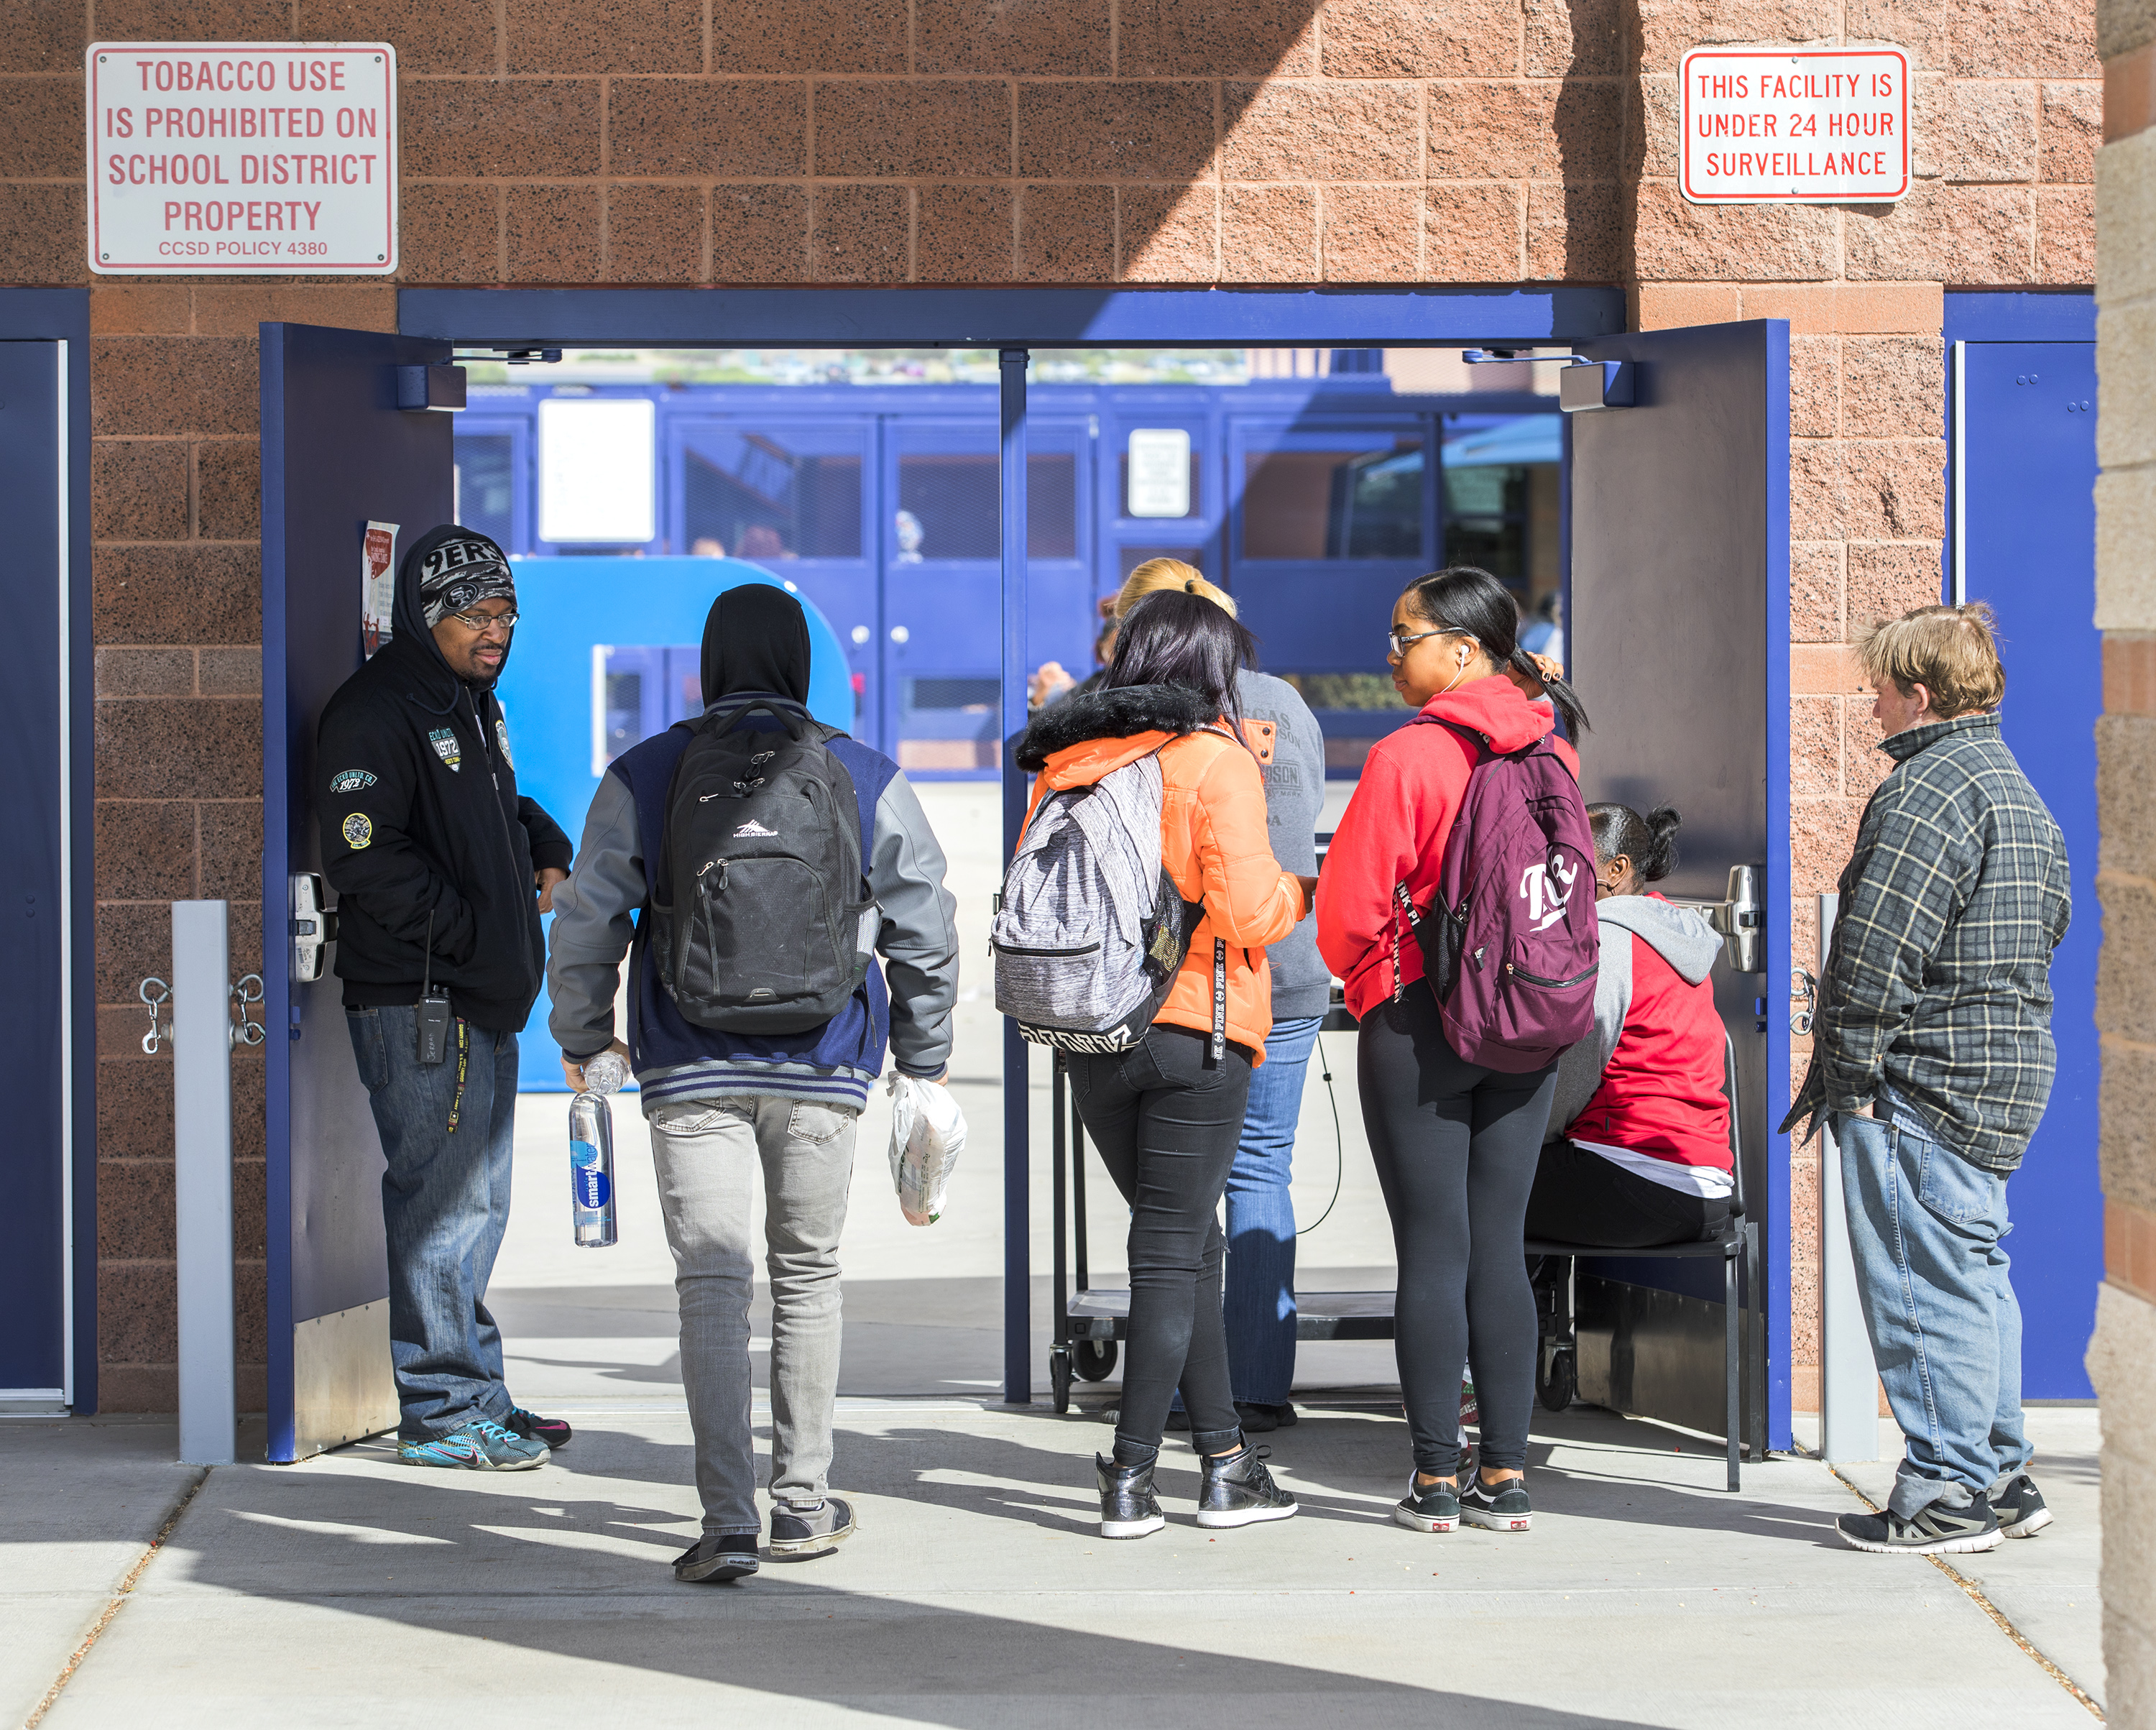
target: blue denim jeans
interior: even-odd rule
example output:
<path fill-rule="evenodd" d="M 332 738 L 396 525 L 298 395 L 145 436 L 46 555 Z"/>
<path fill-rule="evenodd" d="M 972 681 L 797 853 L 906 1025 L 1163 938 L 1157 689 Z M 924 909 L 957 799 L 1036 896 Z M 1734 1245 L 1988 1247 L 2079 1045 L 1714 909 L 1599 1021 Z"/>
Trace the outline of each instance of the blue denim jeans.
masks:
<path fill-rule="evenodd" d="M 1228 1245 L 1224 1301 L 1231 1383 L 1237 1403 L 1278 1405 L 1289 1401 L 1296 1361 L 1296 1309 L 1295 1293 L 1296 1224 L 1289 1192 L 1292 1156 L 1308 1062 L 1322 1017 L 1306 1017 L 1275 1022 L 1265 1046 L 1265 1061 L 1253 1072 L 1242 1132 L 1225 1194 Z"/>
<path fill-rule="evenodd" d="M 480 1416 L 506 1420 L 512 1404 L 504 1383 L 501 1337 L 484 1300 L 509 1214 L 518 1053 L 516 1036 L 453 1021 L 445 1062 L 424 1067 L 417 1062 L 417 1009 L 415 1004 L 346 1011 L 359 1075 L 367 1089 L 388 1164 L 382 1185 L 388 1270 L 392 1359 L 402 1412 L 400 1436 L 417 1440 L 444 1433 Z"/>
<path fill-rule="evenodd" d="M 1958 1508 L 1995 1491 L 2026 1467 L 2031 1455 L 2021 1413 L 2021 1319 L 2001 1240 L 2010 1229 L 2005 1178 L 1968 1161 L 1933 1139 L 1914 1117 L 1883 1088 L 1871 1118 L 1839 1114 L 1835 1120 L 1853 1258 L 1868 1334 L 1891 1409 L 1907 1441 L 1889 1506 L 1909 1518 L 1935 1501 Z"/>

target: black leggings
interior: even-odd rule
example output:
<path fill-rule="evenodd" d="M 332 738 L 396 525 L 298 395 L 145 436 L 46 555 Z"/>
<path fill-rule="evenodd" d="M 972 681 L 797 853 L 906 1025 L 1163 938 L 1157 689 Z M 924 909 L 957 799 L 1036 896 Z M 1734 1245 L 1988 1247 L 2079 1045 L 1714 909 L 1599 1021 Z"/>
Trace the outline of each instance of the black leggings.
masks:
<path fill-rule="evenodd" d="M 1361 1019 L 1358 1055 L 1358 1085 L 1366 1132 L 1393 1224 L 1399 1269 L 1394 1327 L 1397 1358 L 1417 1469 L 1448 1478 L 1457 1470 L 1462 1367 L 1471 1364 L 1481 1415 L 1480 1464 L 1491 1469 L 1524 1469 L 1537 1335 L 1535 1304 L 1522 1254 L 1523 1220 L 1554 1091 L 1555 1065 L 1521 1075 L 1468 1065 L 1450 1048 L 1428 987 L 1412 983 L 1401 1002 L 1384 1002 Z"/>
<path fill-rule="evenodd" d="M 1240 1445 L 1240 1426 L 1232 1397 L 1221 1303 L 1225 1243 L 1215 1217 L 1240 1137 L 1252 1068 L 1247 1051 L 1232 1044 L 1217 1067 L 1206 1065 L 1209 1038 L 1194 1031 L 1157 1024 L 1137 1046 L 1116 1055 L 1069 1055 L 1065 1062 L 1082 1119 L 1117 1188 L 1132 1207 L 1127 1253 L 1132 1295 L 1115 1457 L 1123 1465 L 1145 1464 L 1157 1454 L 1172 1399 L 1179 1383 L 1198 1451 L 1217 1454 Z"/>

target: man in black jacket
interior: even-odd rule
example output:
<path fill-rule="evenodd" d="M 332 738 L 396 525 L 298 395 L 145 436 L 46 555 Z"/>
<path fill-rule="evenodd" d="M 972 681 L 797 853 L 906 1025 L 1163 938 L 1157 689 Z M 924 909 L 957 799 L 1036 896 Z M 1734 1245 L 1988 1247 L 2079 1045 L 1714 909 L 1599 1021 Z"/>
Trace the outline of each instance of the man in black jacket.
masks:
<path fill-rule="evenodd" d="M 542 915 L 572 861 L 571 841 L 536 802 L 518 794 L 503 713 L 493 694 L 516 622 L 512 573 L 497 544 L 453 524 L 422 536 L 398 570 L 390 640 L 330 700 L 319 729 L 318 795 L 326 875 L 341 896 L 336 962 L 352 1042 L 387 1158 L 382 1199 L 389 1264 L 392 1353 L 402 1409 L 399 1457 L 410 1465 L 490 1469 L 534 1467 L 569 1439 L 569 1426 L 517 1409 L 504 1385 L 501 1336 L 483 1299 L 508 1219 L 518 1040 L 544 973 Z"/>

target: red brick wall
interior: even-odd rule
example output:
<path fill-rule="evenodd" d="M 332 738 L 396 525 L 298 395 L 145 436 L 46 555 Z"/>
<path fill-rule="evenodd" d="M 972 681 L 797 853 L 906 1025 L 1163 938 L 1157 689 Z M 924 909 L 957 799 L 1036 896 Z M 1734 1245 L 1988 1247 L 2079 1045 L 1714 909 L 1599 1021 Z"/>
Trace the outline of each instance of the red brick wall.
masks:
<path fill-rule="evenodd" d="M 391 39 L 400 52 L 404 280 L 424 284 L 1337 282 L 1563 280 L 1626 284 L 1641 326 L 1779 316 L 1793 321 L 1795 777 L 1800 901 L 1835 875 L 1873 763 L 1841 650 L 1851 626 L 1931 594 L 1939 528 L 1940 286 L 2087 284 L 2093 275 L 2089 167 L 2100 105 L 2092 23 L 2079 8 L 2021 0 L 17 0 L 0 34 L 0 283 L 84 282 L 80 49 L 87 39 Z M 140 1055 L 135 982 L 165 963 L 169 897 L 229 895 L 237 970 L 259 965 L 259 588 L 254 324 L 265 316 L 388 329 L 394 290 L 347 282 L 203 285 L 144 279 L 93 287 L 97 640 L 101 1344 L 108 1406 L 169 1407 L 172 1328 L 168 1067 Z M 1700 42 L 1899 40 L 1920 67 L 1917 190 L 1900 207 L 1701 210 L 1675 193 L 1675 69 Z M 244 1348 L 259 1378 L 261 1333 L 259 1063 L 240 1060 Z M 1794 1222 L 1799 1404 L 1810 1404 L 1815 1172 L 1801 1153 Z"/>

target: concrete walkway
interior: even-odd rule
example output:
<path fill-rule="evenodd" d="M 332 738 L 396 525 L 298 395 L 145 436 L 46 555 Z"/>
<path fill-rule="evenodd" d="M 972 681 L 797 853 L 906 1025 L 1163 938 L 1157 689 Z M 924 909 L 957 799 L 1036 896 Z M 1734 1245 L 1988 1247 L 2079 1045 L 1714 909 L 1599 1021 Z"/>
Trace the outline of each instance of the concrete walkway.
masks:
<path fill-rule="evenodd" d="M 291 1467 L 242 1466 L 212 1471 L 43 1722 L 50 1726 L 338 1727 L 413 1720 L 646 1724 L 654 1711 L 784 1715 L 789 1726 L 898 1720 L 957 1727 L 1309 1723 L 1493 1726 L 2087 1726 L 2091 1714 L 1931 1563 L 1849 1552 L 1829 1527 L 1856 1499 L 1820 1465 L 1790 1457 L 1748 1470 L 1742 1496 L 1721 1492 L 1719 1455 L 1665 1430 L 1582 1409 L 1538 1425 L 1532 1465 L 1539 1518 L 1530 1536 L 1409 1534 L 1387 1518 L 1406 1467 L 1404 1424 L 1390 1410 L 1318 1404 L 1270 1441 L 1305 1512 L 1281 1525 L 1206 1535 L 1188 1522 L 1196 1472 L 1181 1454 L 1163 1471 L 1171 1530 L 1131 1545 L 1097 1538 L 1086 1459 L 1107 1433 L 1098 1418 L 1014 1412 L 954 1401 L 847 1402 L 834 1481 L 858 1496 L 862 1531 L 839 1552 L 726 1589 L 678 1586 L 665 1564 L 696 1531 L 685 1418 L 670 1399 L 578 1409 L 579 1437 L 546 1470 L 507 1476 L 413 1472 L 369 1444 Z M 154 1423 L 90 1425 L 6 1425 L 8 1639 L 0 1672 L 11 1723 L 41 1697 L 192 1475 L 169 1465 L 171 1430 Z M 2091 1595 L 2073 1600 L 2093 1630 L 2093 1510 L 2076 1507 L 2050 1535 L 1976 1559 L 1994 1600 L 2048 1594 L 2086 1567 Z"/>

